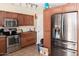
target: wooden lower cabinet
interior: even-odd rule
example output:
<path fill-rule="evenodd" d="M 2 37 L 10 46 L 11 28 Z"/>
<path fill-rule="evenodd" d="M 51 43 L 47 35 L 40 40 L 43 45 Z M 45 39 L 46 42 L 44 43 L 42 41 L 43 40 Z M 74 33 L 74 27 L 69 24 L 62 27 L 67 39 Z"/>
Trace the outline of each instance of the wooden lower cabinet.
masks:
<path fill-rule="evenodd" d="M 4 37 L 0 37 L 0 55 L 2 55 L 6 53 L 6 38 Z"/>
<path fill-rule="evenodd" d="M 22 47 L 27 47 L 28 46 L 36 43 L 36 32 L 24 32 L 26 33 L 22 33 L 21 36 L 21 47 L 24 48 Z"/>

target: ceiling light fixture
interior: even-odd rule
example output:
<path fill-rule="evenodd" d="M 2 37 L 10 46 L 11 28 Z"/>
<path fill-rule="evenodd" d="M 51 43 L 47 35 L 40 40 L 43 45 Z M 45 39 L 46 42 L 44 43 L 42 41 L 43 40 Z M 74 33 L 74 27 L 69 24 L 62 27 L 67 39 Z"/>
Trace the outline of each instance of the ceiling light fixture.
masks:
<path fill-rule="evenodd" d="M 36 8 L 39 7 L 35 4 L 30 3 L 26 3 L 26 6 L 30 7 L 29 6 L 32 8 Z"/>

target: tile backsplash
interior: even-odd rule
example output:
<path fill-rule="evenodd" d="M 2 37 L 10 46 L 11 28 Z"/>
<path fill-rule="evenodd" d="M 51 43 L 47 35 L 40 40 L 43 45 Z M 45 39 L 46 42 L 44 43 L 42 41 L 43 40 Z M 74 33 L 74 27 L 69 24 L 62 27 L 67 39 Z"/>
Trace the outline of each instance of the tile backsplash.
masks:
<path fill-rule="evenodd" d="M 16 29 L 22 29 L 23 32 L 26 32 L 31 30 L 32 31 L 36 30 L 35 29 L 35 27 L 33 26 L 20 26 Z"/>

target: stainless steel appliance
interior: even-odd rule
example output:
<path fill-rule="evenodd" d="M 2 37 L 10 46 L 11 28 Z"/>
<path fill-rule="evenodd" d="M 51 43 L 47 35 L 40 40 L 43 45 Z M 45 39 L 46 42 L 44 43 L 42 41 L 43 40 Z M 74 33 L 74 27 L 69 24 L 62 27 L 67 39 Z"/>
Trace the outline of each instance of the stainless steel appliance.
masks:
<path fill-rule="evenodd" d="M 69 55 L 72 56 L 72 55 L 77 55 L 76 51 L 77 52 L 77 12 L 75 11 L 74 12 L 66 12 L 66 13 L 62 13 L 62 14 L 55 14 L 55 15 L 52 15 L 51 21 L 52 21 L 52 24 L 51 25 L 52 25 L 52 28 L 51 28 L 52 29 L 52 41 L 51 40 L 53 46 L 52 46 L 52 55 L 61 55 L 62 56 L 64 55 L 65 56 L 65 55 Z M 61 51 L 64 51 L 64 52 L 61 52 Z M 75 52 L 73 52 L 74 50 Z M 59 48 L 58 48 L 59 47 Z M 73 52 L 73 53 L 72 53 Z"/>
<path fill-rule="evenodd" d="M 77 51 L 68 49 L 66 49 L 59 47 L 54 47 L 53 56 L 76 56 L 77 55 Z"/>
<path fill-rule="evenodd" d="M 20 36 L 18 35 L 10 35 L 12 36 L 7 36 L 7 53 L 8 53 L 18 50 L 20 47 Z"/>
<path fill-rule="evenodd" d="M 5 20 L 4 18 L 4 27 L 17 27 L 17 20 L 15 19 L 6 18 Z"/>
<path fill-rule="evenodd" d="M 17 50 L 20 49 L 20 36 L 17 32 L 17 28 L 16 30 L 17 24 L 17 20 L 16 19 L 6 18 L 4 20 L 4 35 L 8 36 L 7 37 L 7 53 L 9 53 Z"/>
<path fill-rule="evenodd" d="M 63 39 L 69 41 L 77 42 L 77 12 L 74 12 L 70 13 L 66 13 L 62 15 L 63 17 L 62 21 L 63 19 L 63 29 L 62 27 L 63 31 Z"/>
<path fill-rule="evenodd" d="M 17 31 L 17 29 L 15 28 L 4 28 L 4 30 L 3 34 L 7 36 L 15 35 L 18 34 Z"/>

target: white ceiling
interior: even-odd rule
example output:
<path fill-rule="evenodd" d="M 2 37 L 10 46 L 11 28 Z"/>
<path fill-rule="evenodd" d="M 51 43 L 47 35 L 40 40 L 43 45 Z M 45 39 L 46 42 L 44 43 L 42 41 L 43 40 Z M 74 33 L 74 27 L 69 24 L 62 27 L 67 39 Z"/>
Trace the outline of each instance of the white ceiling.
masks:
<path fill-rule="evenodd" d="M 17 3 L 19 4 L 15 3 L 10 3 L 13 5 L 18 5 L 22 6 L 26 6 L 30 7 L 28 6 L 32 7 L 31 6 L 35 8 L 38 7 L 42 7 L 44 10 L 44 4 L 46 3 Z M 65 4 L 67 3 L 49 3 L 49 8 L 52 8 L 58 6 Z"/>
<path fill-rule="evenodd" d="M 49 7 L 54 7 L 59 6 L 67 3 L 49 3 Z M 44 8 L 44 3 L 36 3 L 36 5 L 37 5 Z"/>

